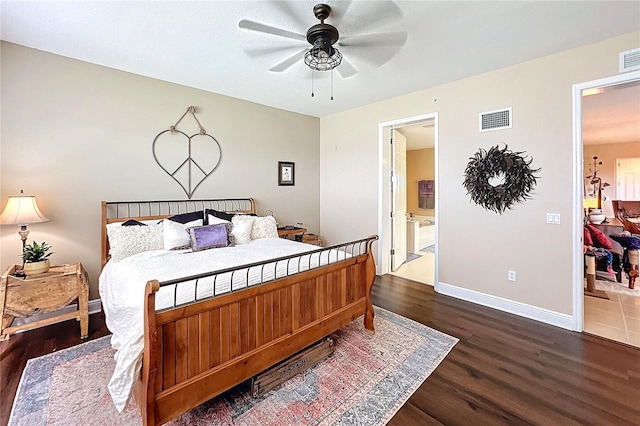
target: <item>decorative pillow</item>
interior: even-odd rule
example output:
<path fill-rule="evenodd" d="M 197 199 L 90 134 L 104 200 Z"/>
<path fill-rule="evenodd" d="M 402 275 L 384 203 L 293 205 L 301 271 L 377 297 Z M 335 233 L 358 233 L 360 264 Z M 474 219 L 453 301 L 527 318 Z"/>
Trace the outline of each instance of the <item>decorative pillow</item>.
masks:
<path fill-rule="evenodd" d="M 121 226 L 148 226 L 148 225 L 142 222 L 132 219 L 131 219 L 122 223 Z"/>
<path fill-rule="evenodd" d="M 204 220 L 204 211 L 200 211 L 192 212 L 175 215 L 168 218 L 169 220 L 180 223 L 185 224 L 198 220 Z"/>
<path fill-rule="evenodd" d="M 125 258 L 138 253 L 146 251 L 163 249 L 163 226 L 158 224 L 157 225 L 141 226 L 107 226 L 107 232 L 109 241 L 111 260 L 117 262 Z"/>
<path fill-rule="evenodd" d="M 170 220 L 164 220 L 162 221 L 164 233 L 163 231 L 164 250 L 173 250 L 189 248 L 191 245 L 191 241 L 188 229 L 186 228 L 203 225 L 203 219 L 198 219 L 184 224 Z"/>
<path fill-rule="evenodd" d="M 586 226 L 582 229 L 584 229 L 583 233 L 584 245 L 589 246 L 593 246 L 593 240 L 591 236 L 591 234 L 588 228 Z"/>
<path fill-rule="evenodd" d="M 593 246 L 608 249 L 612 249 L 612 244 L 610 239 L 601 231 L 596 227 L 588 223 L 586 226 L 590 232 L 593 242 Z"/>
<path fill-rule="evenodd" d="M 207 215 L 207 220 L 206 224 L 211 225 L 218 224 L 222 224 L 226 223 L 231 224 L 231 219 L 227 220 L 211 215 Z"/>
<path fill-rule="evenodd" d="M 251 233 L 251 239 L 272 238 L 278 238 L 278 234 L 276 221 L 273 216 L 266 216 L 262 217 L 254 217 Z"/>
<path fill-rule="evenodd" d="M 136 226 L 142 226 L 146 225 L 150 226 L 158 224 L 158 220 L 151 220 L 139 221 L 130 219 L 124 222 L 113 222 L 106 225 L 107 231 L 114 228 Z"/>
<path fill-rule="evenodd" d="M 228 221 L 229 222 L 231 221 L 234 215 L 235 214 L 231 214 L 224 212 L 219 211 L 212 209 L 205 209 L 204 213 L 206 217 L 210 218 L 211 216 Z"/>
<path fill-rule="evenodd" d="M 247 215 L 235 215 L 232 219 L 232 234 L 234 238 L 235 244 L 245 244 L 251 242 L 251 234 L 254 217 Z"/>
<path fill-rule="evenodd" d="M 189 228 L 191 247 L 193 251 L 199 251 L 214 248 L 231 246 L 235 244 L 230 240 L 232 224 L 228 221 L 227 223 L 202 226 L 198 226 Z"/>

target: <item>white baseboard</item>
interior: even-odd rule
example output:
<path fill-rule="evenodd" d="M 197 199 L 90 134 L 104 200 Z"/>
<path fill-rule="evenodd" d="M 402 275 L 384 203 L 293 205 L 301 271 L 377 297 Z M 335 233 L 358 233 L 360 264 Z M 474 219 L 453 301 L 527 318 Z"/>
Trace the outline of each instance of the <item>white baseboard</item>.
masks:
<path fill-rule="evenodd" d="M 572 315 L 564 314 L 538 307 L 490 295 L 440 282 L 435 286 L 438 293 L 503 311 L 573 331 L 574 321 Z"/>
<path fill-rule="evenodd" d="M 74 312 L 78 310 L 78 307 L 76 303 L 73 303 L 57 311 L 39 315 L 35 317 L 19 318 L 15 318 L 13 321 L 12 326 L 17 326 L 48 318 L 62 314 Z M 88 302 L 88 311 L 89 315 L 101 312 L 101 299 L 95 299 Z"/>

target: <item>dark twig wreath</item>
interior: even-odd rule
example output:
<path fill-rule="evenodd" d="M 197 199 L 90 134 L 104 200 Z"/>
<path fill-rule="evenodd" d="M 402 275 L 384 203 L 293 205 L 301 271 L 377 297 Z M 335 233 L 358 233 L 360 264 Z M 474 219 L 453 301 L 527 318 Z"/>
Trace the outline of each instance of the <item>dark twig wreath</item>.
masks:
<path fill-rule="evenodd" d="M 537 177 L 533 174 L 538 173 L 541 169 L 533 169 L 529 167 L 533 160 L 521 155 L 524 152 L 512 152 L 506 145 L 501 149 L 497 145 L 487 150 L 480 148 L 470 160 L 465 169 L 465 178 L 463 184 L 472 201 L 488 210 L 501 214 L 506 210 L 511 208 L 513 204 L 523 202 L 530 197 L 530 193 L 535 186 Z M 503 182 L 494 186 L 490 183 L 490 179 L 500 179 L 504 178 Z"/>

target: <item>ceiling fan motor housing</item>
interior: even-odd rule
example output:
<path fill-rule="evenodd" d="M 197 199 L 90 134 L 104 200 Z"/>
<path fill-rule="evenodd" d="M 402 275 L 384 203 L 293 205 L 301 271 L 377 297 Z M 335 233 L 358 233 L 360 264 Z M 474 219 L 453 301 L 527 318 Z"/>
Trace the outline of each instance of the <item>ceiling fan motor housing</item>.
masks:
<path fill-rule="evenodd" d="M 322 22 L 313 26 L 307 31 L 307 41 L 316 48 L 330 56 L 334 54 L 333 44 L 337 42 L 339 38 L 339 32 L 335 27 L 329 24 L 325 24 L 324 21 L 330 14 L 331 10 L 330 6 L 323 4 L 318 4 L 313 8 L 314 15 Z"/>
<path fill-rule="evenodd" d="M 331 25 L 322 23 L 312 26 L 307 33 L 307 41 L 315 47 L 319 48 L 327 53 L 327 54 L 332 55 L 334 50 L 332 46 L 339 38 L 338 30 Z"/>

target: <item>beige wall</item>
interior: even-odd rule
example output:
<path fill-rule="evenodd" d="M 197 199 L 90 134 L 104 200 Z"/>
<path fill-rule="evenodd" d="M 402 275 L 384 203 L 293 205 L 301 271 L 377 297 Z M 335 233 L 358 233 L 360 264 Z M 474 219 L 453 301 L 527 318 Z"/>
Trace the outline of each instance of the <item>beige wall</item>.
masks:
<path fill-rule="evenodd" d="M 321 167 L 321 227 L 324 239 L 331 243 L 350 237 L 357 237 L 377 232 L 379 219 L 378 198 L 380 153 L 378 124 L 434 112 L 438 113 L 437 203 L 439 208 L 438 279 L 442 283 L 479 294 L 537 308 L 541 311 L 571 315 L 573 310 L 572 253 L 572 186 L 573 180 L 572 85 L 618 74 L 618 53 L 638 46 L 640 34 L 634 33 L 549 56 L 322 118 L 320 155 Z M 532 166 L 542 168 L 539 180 L 531 199 L 500 215 L 472 204 L 462 185 L 464 170 L 469 158 L 481 147 L 488 148 L 497 144 L 507 144 L 513 151 L 524 151 L 534 159 Z M 513 128 L 505 130 L 480 133 L 478 129 L 478 113 L 502 108 L 513 107 Z M 561 213 L 561 225 L 545 224 L 547 212 Z M 507 270 L 517 271 L 517 282 L 507 281 Z"/>
<path fill-rule="evenodd" d="M 611 201 L 617 199 L 616 194 L 616 160 L 621 158 L 640 157 L 640 141 L 636 142 L 592 145 L 585 145 L 583 149 L 583 154 L 584 158 L 583 162 L 584 176 L 590 175 L 589 169 L 593 169 L 593 157 L 598 156 L 597 162 L 602 162 L 602 165 L 597 165 L 598 175 L 603 181 L 611 185 L 603 190 L 603 194 L 606 198 L 603 204 L 603 211 L 607 217 L 614 217 L 613 210 Z"/>
<path fill-rule="evenodd" d="M 205 129 L 218 140 L 222 148 L 222 161 L 219 167 L 198 189 L 192 198 L 255 197 L 259 214 L 270 208 L 281 224 L 304 222 L 311 232 L 319 232 L 319 119 L 110 69 L 3 42 L 1 46 L 2 109 L 0 190 L 3 208 L 8 195 L 17 195 L 22 188 L 28 194 L 36 196 L 41 209 L 52 222 L 30 226 L 29 240 L 46 241 L 53 246 L 55 253 L 52 257 L 54 264 L 81 261 L 90 273 L 91 297 L 97 297 L 100 251 L 100 200 L 185 199 L 186 195 L 179 186 L 158 167 L 152 156 L 151 146 L 155 136 L 176 122 L 190 104 L 197 107 L 199 119 Z M 20 245 L 17 227 L 3 226 L 0 230 L 0 264 L 3 269 L 12 263 L 19 263 Z M 277 186 L 277 161 L 295 161 L 295 186 Z M 196 134 L 197 127 L 191 118 L 186 117 L 178 128 Z"/>
<path fill-rule="evenodd" d="M 416 215 L 435 216 L 435 209 L 422 209 L 418 207 L 418 180 L 435 180 L 434 148 L 428 148 L 428 149 L 412 150 L 407 151 L 407 211 L 415 213 Z"/>

